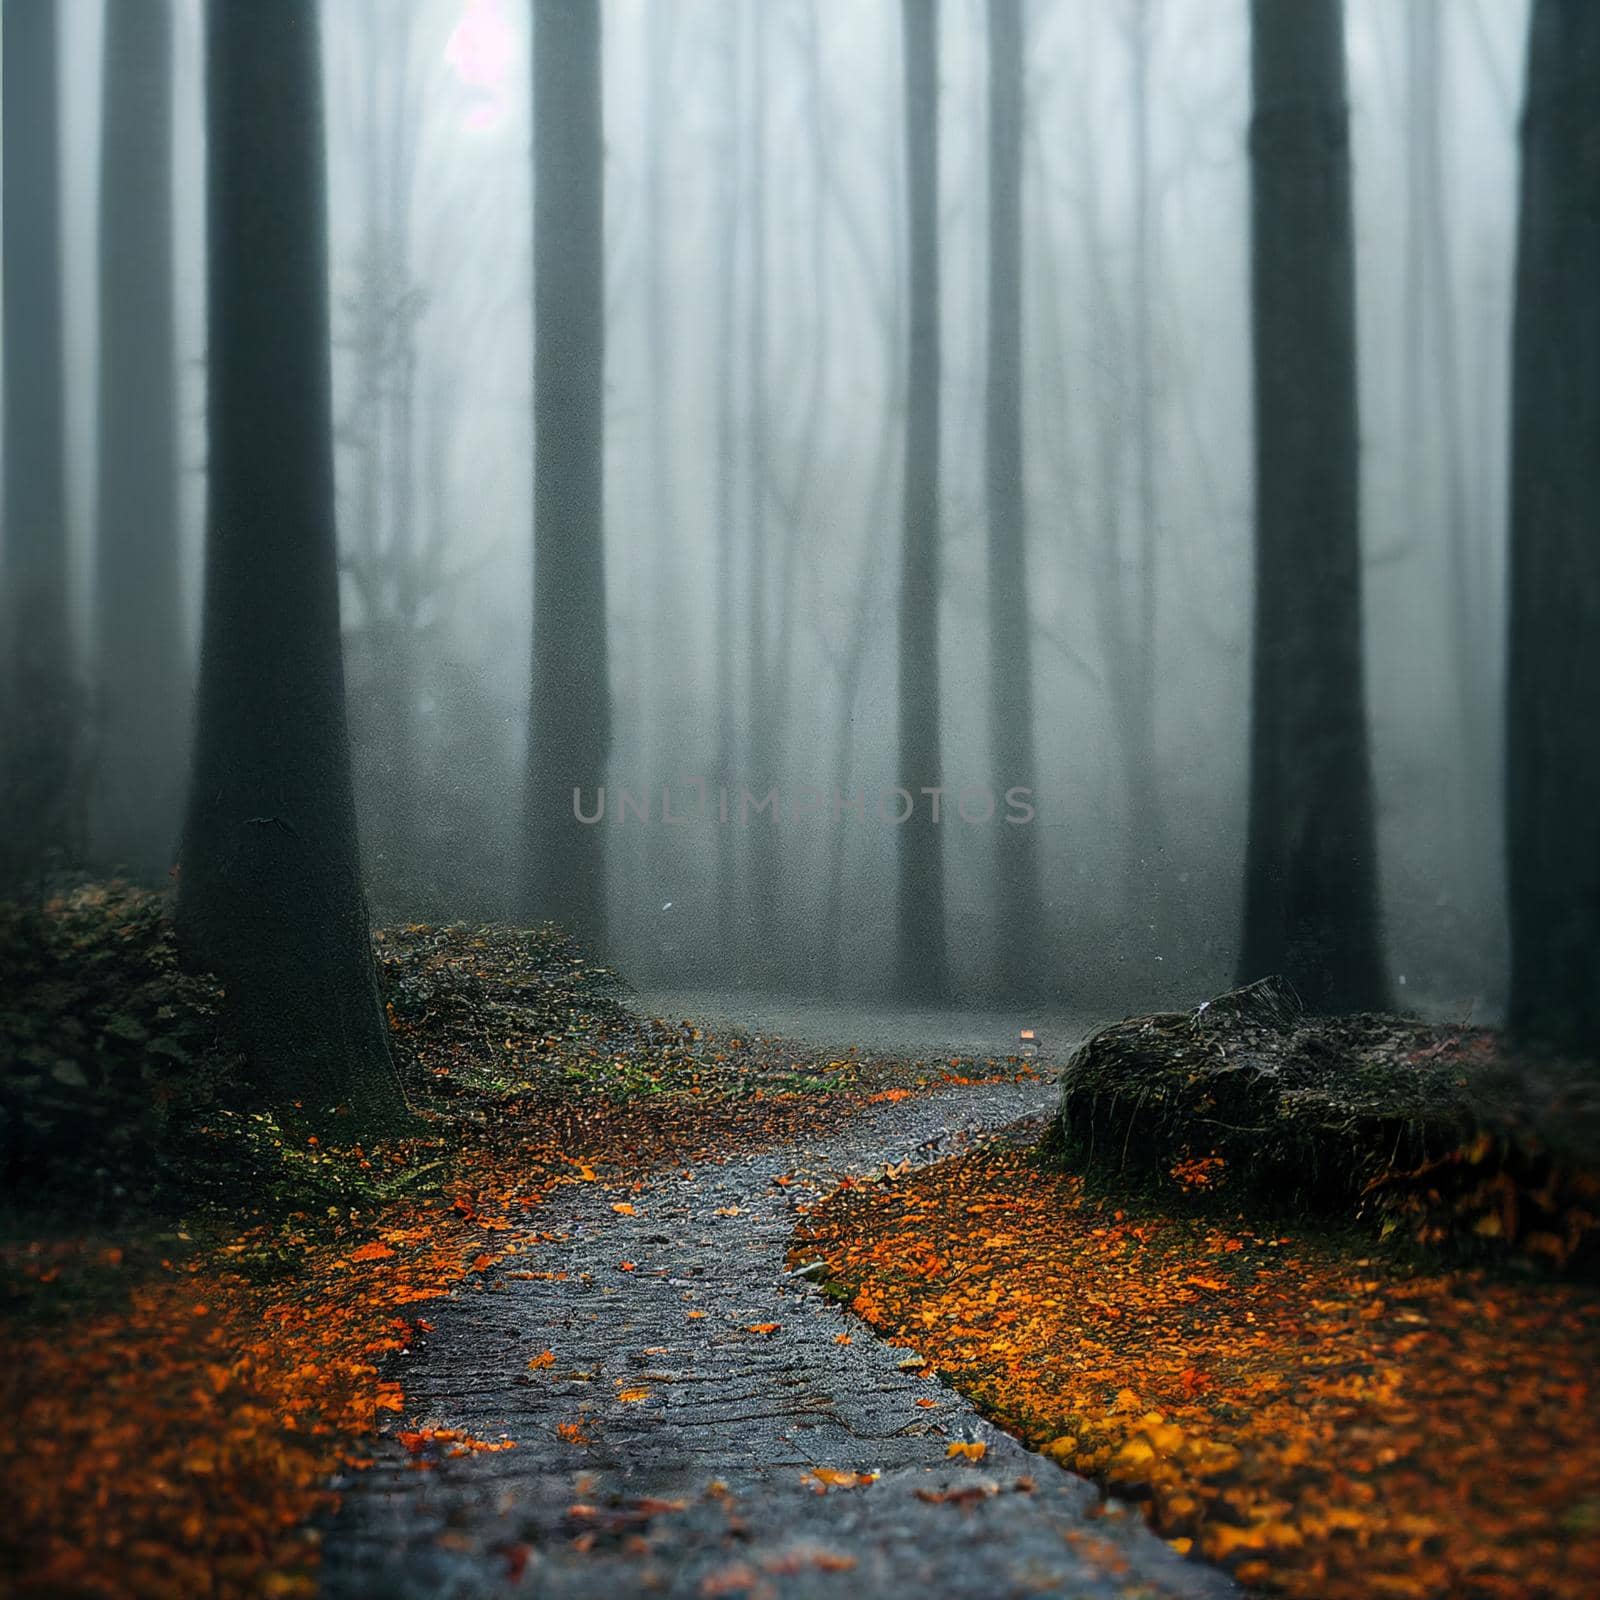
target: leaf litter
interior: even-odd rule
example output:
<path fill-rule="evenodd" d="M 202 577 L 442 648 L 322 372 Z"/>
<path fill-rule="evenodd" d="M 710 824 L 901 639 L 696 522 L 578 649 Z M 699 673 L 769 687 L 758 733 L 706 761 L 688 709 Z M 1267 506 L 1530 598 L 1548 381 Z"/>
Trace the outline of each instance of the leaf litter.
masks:
<path fill-rule="evenodd" d="M 1349 1232 L 1255 1230 L 1238 1215 L 1184 1215 L 1151 1203 L 1122 1209 L 1024 1148 L 991 1147 L 889 1182 L 843 1184 L 801 1224 L 790 1259 L 826 1259 L 831 1290 L 892 1343 L 907 1347 L 984 1412 L 1060 1464 L 1144 1505 L 1149 1521 L 1180 1550 L 1224 1564 L 1244 1583 L 1310 1600 L 1365 1600 L 1365 1596 L 1586 1599 L 1600 1588 L 1600 1295 L 1592 1286 L 1374 1253 L 1371 1241 Z"/>
<path fill-rule="evenodd" d="M 367 1465 L 370 1438 L 406 1414 L 402 1356 L 432 1333 L 428 1305 L 474 1278 L 492 1292 L 500 1277 L 560 1277 L 537 1271 L 539 1206 L 561 1184 L 611 1182 L 629 1194 L 643 1169 L 697 1163 L 826 1130 L 876 1097 L 944 1081 L 1009 1081 L 1013 1067 L 958 1062 L 932 1073 L 851 1058 L 818 1061 L 796 1047 L 633 1014 L 618 982 L 555 930 L 413 926 L 376 932 L 373 941 L 398 1060 L 430 1132 L 379 1148 L 302 1132 L 233 1098 L 241 1074 L 220 1027 L 215 988 L 178 970 L 165 898 L 117 885 L 86 885 L 38 908 L 0 908 L 0 946 L 20 957 L 0 1015 L 0 1043 L 22 1047 L 23 1071 L 7 1079 L 0 1123 L 25 1132 L 11 1176 L 24 1199 L 0 1228 L 0 1468 L 13 1488 L 13 1513 L 0 1528 L 0 1565 L 17 1593 L 99 1596 L 300 1596 L 316 1591 L 317 1536 L 307 1523 L 337 1500 L 336 1477 Z M 479 1439 L 434 1417 L 397 1434 L 415 1471 L 459 1455 L 585 1443 L 583 1420 L 560 1423 L 552 1440 Z M 530 1374 L 556 1363 L 549 1350 L 526 1362 Z"/>

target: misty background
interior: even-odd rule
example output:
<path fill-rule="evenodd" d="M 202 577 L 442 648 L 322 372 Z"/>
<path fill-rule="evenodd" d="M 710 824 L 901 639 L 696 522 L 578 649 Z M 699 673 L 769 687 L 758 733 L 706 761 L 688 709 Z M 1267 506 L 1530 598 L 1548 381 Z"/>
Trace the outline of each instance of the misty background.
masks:
<path fill-rule="evenodd" d="M 878 791 L 897 782 L 895 612 L 905 400 L 906 263 L 900 6 L 892 0 L 608 0 L 603 9 L 606 164 L 606 563 L 614 737 L 609 774 L 609 959 L 641 984 L 734 980 L 801 993 L 881 994 L 893 983 L 895 828 L 875 820 Z M 1229 982 L 1238 940 L 1246 800 L 1253 513 L 1248 218 L 1249 39 L 1245 0 L 1034 0 L 1026 7 L 1023 377 L 1044 967 L 1060 997 L 1101 1005 L 1191 1002 Z M 509 0 L 329 0 L 324 9 L 338 483 L 346 662 L 364 864 L 377 919 L 514 918 L 527 721 L 532 550 L 530 45 L 526 7 Z M 1348 0 L 1346 26 L 1355 191 L 1367 662 L 1388 966 L 1401 1005 L 1480 1019 L 1503 1003 L 1505 954 L 1500 807 L 1508 381 L 1519 102 L 1527 7 L 1518 0 Z M 984 483 L 988 62 L 981 0 L 944 0 L 939 29 L 944 761 L 946 787 L 988 784 Z M 92 595 L 102 4 L 63 0 L 63 188 L 70 534 L 78 647 L 86 654 Z M 205 454 L 200 17 L 188 0 L 175 28 L 175 243 L 189 652 L 197 635 Z M 716 823 L 660 824 L 661 784 L 684 806 L 694 773 L 717 780 L 718 638 L 732 661 L 737 784 L 783 794 L 775 900 L 740 904 L 737 949 L 718 948 Z M 948 814 L 942 827 L 953 977 L 973 997 L 996 987 L 999 918 L 991 888 L 997 821 L 971 826 Z M 804 785 L 866 794 L 865 820 L 787 814 Z M 753 694 L 747 646 L 756 613 L 777 647 L 771 679 Z M 756 524 L 772 552 L 758 606 L 747 561 Z M 650 823 L 616 819 L 617 788 L 652 796 Z M 718 538 L 732 529 L 731 606 L 718 606 Z M 1154 687 L 1148 737 L 1132 704 L 1143 672 Z"/>

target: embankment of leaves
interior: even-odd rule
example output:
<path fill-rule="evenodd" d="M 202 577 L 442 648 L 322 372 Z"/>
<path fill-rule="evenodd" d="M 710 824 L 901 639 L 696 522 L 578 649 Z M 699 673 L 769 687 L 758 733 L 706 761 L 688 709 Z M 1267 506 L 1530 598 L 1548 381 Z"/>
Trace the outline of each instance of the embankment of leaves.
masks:
<path fill-rule="evenodd" d="M 1587 1600 L 1600 1590 L 1600 1394 L 1590 1376 L 1600 1355 L 1600 1294 L 1592 1285 L 1397 1258 L 1344 1231 L 1265 1226 L 1254 1216 L 1111 1200 L 1024 1148 L 991 1147 L 922 1169 L 839 1185 L 796 1231 L 791 1263 L 825 1263 L 827 1288 L 892 1343 L 906 1347 L 989 1416 L 1056 1462 L 1142 1505 L 1150 1524 L 1178 1549 L 1226 1566 L 1241 1583 L 1304 1600 Z"/>
<path fill-rule="evenodd" d="M 16 1487 L 17 1513 L 0 1531 L 0 1590 L 56 1596 L 311 1595 L 317 1549 L 305 1521 L 334 1498 L 329 1475 L 361 1464 L 364 1436 L 404 1406 L 400 1354 L 430 1332 L 427 1303 L 476 1278 L 491 1290 L 539 1244 L 537 1209 L 564 1184 L 599 1182 L 607 1164 L 635 1176 L 654 1163 L 685 1165 L 829 1126 L 874 1083 L 855 1060 L 810 1060 L 784 1047 L 632 1015 L 616 980 L 554 930 L 415 926 L 380 931 L 373 941 L 396 1050 L 425 1130 L 419 1137 L 368 1149 L 289 1129 L 252 1103 L 216 985 L 180 970 L 165 898 L 119 885 L 85 885 L 37 907 L 0 910 L 0 957 L 9 978 L 0 1006 L 7 1189 L 0 1234 L 0 1475 Z M 419 1440 L 418 1471 L 443 1456 L 512 1445 L 445 1433 Z"/>
<path fill-rule="evenodd" d="M 1592 1065 L 1516 1049 L 1496 1030 L 1429 1023 L 1387 1014 L 1310 1017 L 1281 980 L 1267 979 L 1184 1012 L 1133 1018 L 1095 1033 L 1062 1072 L 1062 1105 L 1045 1142 L 1045 1153 L 1065 1169 L 1132 1187 L 1160 1201 L 1359 1220 L 1389 1237 L 1469 1255 L 1517 1254 L 1590 1276 L 1600 1264 L 1600 1075 Z"/>
<path fill-rule="evenodd" d="M 0 967 L 8 976 L 0 1004 L 0 1190 L 26 1212 L 103 1220 L 132 1215 L 171 1219 L 201 1210 L 260 1219 L 380 1205 L 428 1163 L 380 1161 L 351 1141 L 308 1139 L 260 1102 L 229 1033 L 223 991 L 209 976 L 183 970 L 166 895 L 114 882 L 80 884 L 39 904 L 0 904 Z M 854 1061 L 818 1065 L 710 1037 L 691 1025 L 647 1021 L 628 1010 L 623 984 L 558 929 L 413 925 L 375 931 L 374 949 L 395 1052 L 413 1102 L 432 1123 L 441 1159 L 463 1128 L 538 1098 L 578 1091 L 617 1100 L 669 1091 L 731 1095 L 841 1084 L 854 1076 Z"/>

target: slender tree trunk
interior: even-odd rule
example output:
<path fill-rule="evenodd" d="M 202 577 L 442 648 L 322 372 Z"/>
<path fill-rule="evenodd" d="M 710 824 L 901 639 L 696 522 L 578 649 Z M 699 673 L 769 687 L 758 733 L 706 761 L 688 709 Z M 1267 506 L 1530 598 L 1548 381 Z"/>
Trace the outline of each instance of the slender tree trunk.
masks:
<path fill-rule="evenodd" d="M 720 153 L 721 169 L 717 253 L 716 432 L 715 495 L 716 542 L 715 711 L 717 776 L 714 787 L 726 787 L 734 782 L 737 751 L 734 668 L 734 599 L 737 468 L 737 405 L 735 382 L 736 297 L 739 253 L 738 180 L 740 137 L 740 11 L 730 7 L 725 15 L 723 112 L 724 135 Z M 725 973 L 737 969 L 737 936 L 738 864 L 735 833 L 721 817 L 714 798 L 707 793 L 716 843 L 716 899 L 717 947 Z"/>
<path fill-rule="evenodd" d="M 393 575 L 392 613 L 383 632 L 378 660 L 384 704 L 385 749 L 379 755 L 385 779 L 380 789 L 391 886 L 414 896 L 419 875 L 418 806 L 422 776 L 418 760 L 416 656 L 419 649 L 420 565 L 416 534 L 416 331 L 411 287 L 408 207 L 398 207 L 392 242 L 394 280 L 400 301 L 395 310 L 394 370 L 390 402 L 393 443 L 389 565 Z M 397 179 L 396 194 L 405 192 Z"/>
<path fill-rule="evenodd" d="M 1512 957 L 1509 1020 L 1514 1029 L 1592 1054 L 1600 1048 L 1600 653 L 1600 312 L 1600 10 L 1585 0 L 1534 0 L 1527 64 L 1513 336 L 1510 627 L 1507 715 L 1507 822 Z"/>
<path fill-rule="evenodd" d="M 768 321 L 767 240 L 769 222 L 767 139 L 768 60 L 768 4 L 759 0 L 752 6 L 750 110 L 749 279 L 746 416 L 748 451 L 748 509 L 746 526 L 750 552 L 748 611 L 749 732 L 748 769 L 741 779 L 759 800 L 780 782 L 773 662 L 775 643 L 771 622 L 771 557 L 768 513 L 771 465 L 767 369 L 770 332 Z M 747 837 L 747 943 L 741 951 L 743 977 L 767 985 L 777 977 L 776 944 L 780 922 L 779 822 L 768 809 L 757 813 L 752 805 L 747 825 L 741 813 L 740 824 Z"/>
<path fill-rule="evenodd" d="M 646 526 L 651 568 L 649 621 L 650 695 L 644 710 L 644 782 L 657 790 L 678 775 L 669 765 L 684 717 L 685 640 L 679 621 L 683 602 L 678 592 L 675 464 L 673 459 L 674 355 L 669 288 L 674 230 L 670 217 L 668 154 L 673 130 L 671 65 L 677 12 L 671 5 L 652 5 L 645 16 L 647 49 L 645 122 L 648 145 L 644 186 L 646 213 L 646 329 L 650 414 L 650 492 Z M 682 870 L 682 842 L 674 828 L 644 829 L 645 868 L 649 881 L 668 889 L 665 898 L 680 898 L 669 886 Z"/>
<path fill-rule="evenodd" d="M 74 678 L 67 612 L 60 211 L 59 118 L 57 89 L 58 11 L 54 0 L 4 0 L 0 113 L 3 117 L 4 261 L 4 684 L 0 688 L 0 886 L 14 887 L 44 868 L 65 864 L 82 849 L 76 722 L 82 713 Z"/>
<path fill-rule="evenodd" d="M 399 1124 L 405 1102 L 390 1059 L 361 884 L 346 729 L 335 542 L 321 69 L 314 0 L 220 1 L 208 7 L 207 128 L 210 494 L 198 719 L 177 912 L 187 958 L 220 974 L 264 1087 L 311 1118 L 347 1106 L 352 1137 Z"/>
<path fill-rule="evenodd" d="M 839 716 L 834 740 L 830 802 L 835 794 L 849 799 L 853 788 L 855 719 L 868 648 L 874 632 L 874 571 L 880 554 L 878 546 L 891 509 L 898 404 L 886 406 L 861 536 L 863 549 L 850 628 L 839 673 Z M 823 907 L 819 993 L 837 994 L 842 988 L 843 933 L 845 926 L 845 868 L 849 829 L 836 823 L 831 833 L 826 893 Z M 892 358 L 898 370 L 900 359 L 898 325 L 891 332 Z"/>
<path fill-rule="evenodd" d="M 1130 327 L 1132 350 L 1133 442 L 1137 517 L 1134 563 L 1136 581 L 1131 624 L 1125 631 L 1126 652 L 1121 730 L 1129 790 L 1130 890 L 1143 937 L 1158 944 L 1162 911 L 1163 825 L 1157 787 L 1156 683 L 1159 520 L 1153 328 L 1152 260 L 1153 256 L 1150 61 L 1153 23 L 1152 0 L 1135 0 L 1130 23 L 1130 93 L 1133 127 L 1132 177 L 1134 238 Z"/>
<path fill-rule="evenodd" d="M 939 658 L 940 558 L 940 290 L 938 222 L 938 0 L 903 0 L 903 18 L 909 245 L 910 321 L 906 451 L 898 630 L 899 784 L 910 793 L 914 810 L 899 826 L 898 958 L 900 990 L 910 996 L 935 1000 L 949 994 L 941 825 L 932 822 L 930 797 L 920 791 L 942 785 Z"/>
<path fill-rule="evenodd" d="M 1285 974 L 1311 1008 L 1328 1011 L 1380 1007 L 1385 1001 L 1363 662 L 1352 219 L 1341 0 L 1252 0 L 1252 285 L 1257 483 L 1256 581 L 1249 820 L 1240 978 Z"/>
<path fill-rule="evenodd" d="M 99 457 L 96 584 L 97 701 L 101 729 L 97 853 L 150 881 L 163 878 L 175 855 L 182 815 L 189 709 L 181 593 L 177 486 L 178 454 L 172 252 L 172 11 L 168 0 L 107 8 L 101 170 Z"/>
<path fill-rule="evenodd" d="M 1012 787 L 1033 788 L 1035 780 L 1033 670 L 1027 575 L 1027 544 L 1022 405 L 1022 161 L 1025 115 L 1023 0 L 989 0 L 989 261 L 986 453 L 989 557 L 988 598 L 990 653 L 989 711 L 993 786 L 1000 797 Z M 996 821 L 997 960 L 1002 991 L 1031 994 L 1041 978 L 1039 861 L 1034 826 Z"/>
<path fill-rule="evenodd" d="M 811 351 L 801 432 L 792 452 L 793 471 L 788 492 L 777 492 L 784 518 L 775 672 L 770 698 L 771 744 L 782 753 L 787 747 L 795 659 L 794 638 L 800 605 L 797 574 L 811 501 L 818 487 L 817 459 L 829 413 L 829 381 L 831 365 L 831 194 L 833 189 L 830 138 L 823 71 L 820 0 L 811 0 L 805 11 L 806 136 L 811 171 L 809 227 L 807 233 L 813 312 L 804 334 Z"/>
<path fill-rule="evenodd" d="M 1429 470 L 1437 469 L 1440 488 L 1439 551 L 1444 578 L 1465 814 L 1463 841 L 1473 859 L 1483 855 L 1482 818 L 1475 807 L 1489 771 L 1488 615 L 1480 585 L 1478 552 L 1487 539 L 1483 519 L 1468 495 L 1462 381 L 1457 347 L 1453 260 L 1447 207 L 1441 93 L 1447 70 L 1441 0 L 1411 0 L 1407 7 L 1408 195 L 1407 213 L 1405 442 L 1406 478 L 1412 526 L 1422 525 Z M 1437 422 L 1438 457 L 1428 457 L 1430 412 Z"/>
<path fill-rule="evenodd" d="M 533 663 L 527 798 L 526 908 L 530 915 L 566 922 L 603 949 L 606 921 L 604 823 L 579 823 L 573 796 L 580 790 L 590 816 L 605 778 L 611 731 L 603 534 L 604 312 L 603 157 L 600 8 L 597 0 L 567 0 L 534 8 L 535 224 L 535 561 Z"/>

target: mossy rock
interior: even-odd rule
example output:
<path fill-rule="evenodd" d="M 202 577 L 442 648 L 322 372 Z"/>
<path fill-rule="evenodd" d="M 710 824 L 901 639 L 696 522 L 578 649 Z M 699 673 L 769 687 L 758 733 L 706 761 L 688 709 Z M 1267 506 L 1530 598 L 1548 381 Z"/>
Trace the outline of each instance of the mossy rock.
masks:
<path fill-rule="evenodd" d="M 1062 1073 L 1062 1104 L 1043 1147 L 1050 1159 L 1197 1204 L 1255 1205 L 1340 1219 L 1363 1218 L 1426 1243 L 1518 1244 L 1563 1265 L 1589 1253 L 1600 1194 L 1600 1081 L 1592 1065 L 1529 1055 L 1491 1029 L 1435 1024 L 1383 1013 L 1309 1016 L 1287 983 L 1271 977 L 1183 1012 L 1132 1018 L 1099 1031 L 1082 1045 Z"/>

